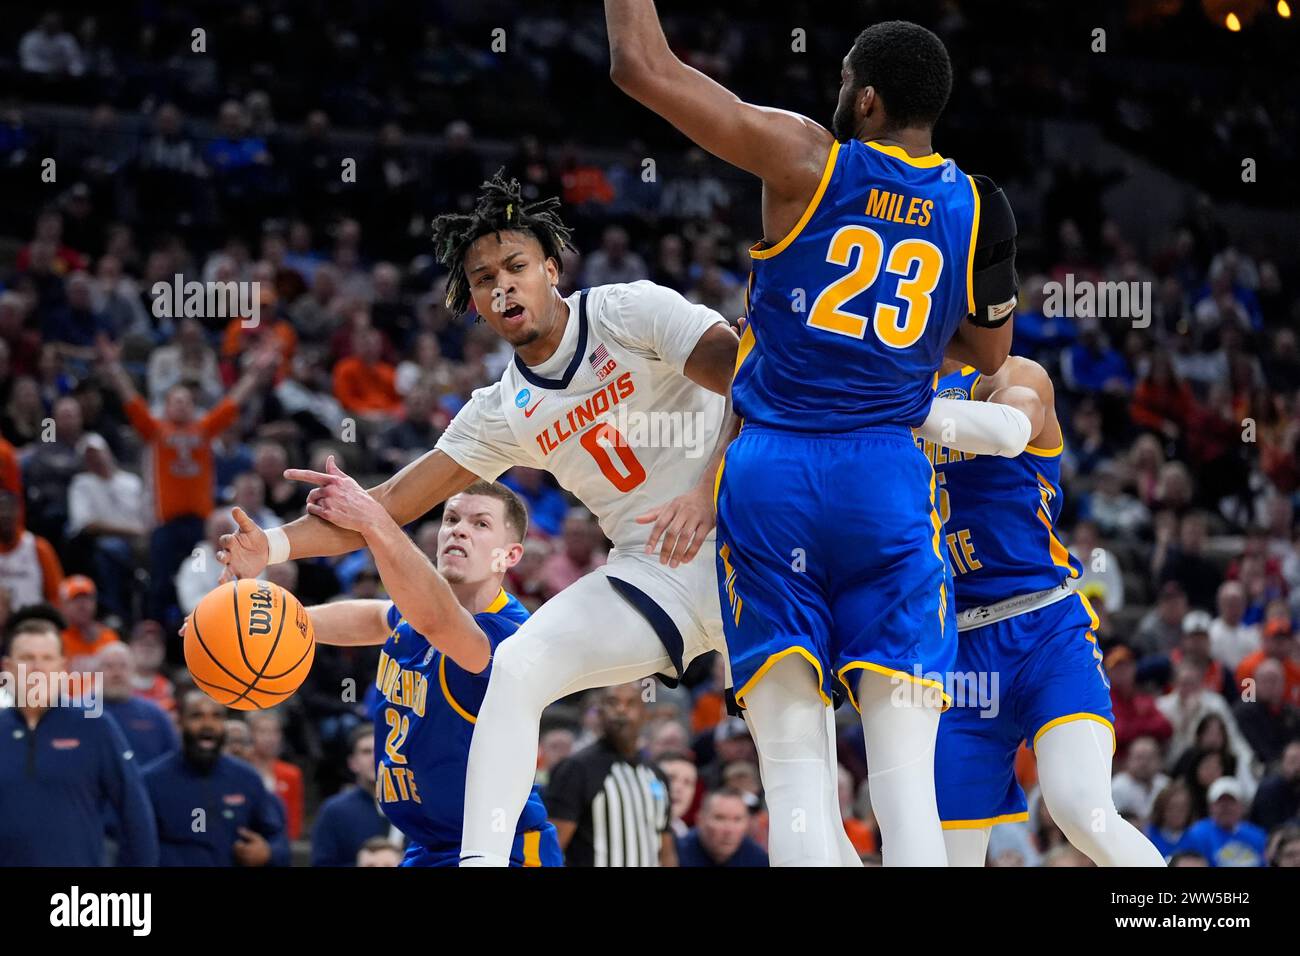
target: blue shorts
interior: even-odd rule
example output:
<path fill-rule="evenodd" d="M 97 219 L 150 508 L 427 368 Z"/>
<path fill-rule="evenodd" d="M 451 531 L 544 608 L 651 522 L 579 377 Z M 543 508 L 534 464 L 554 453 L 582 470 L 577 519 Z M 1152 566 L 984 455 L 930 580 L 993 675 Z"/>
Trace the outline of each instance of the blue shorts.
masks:
<path fill-rule="evenodd" d="M 564 858 L 555 827 L 548 822 L 543 827 L 517 834 L 511 851 L 510 867 L 564 867 Z M 404 867 L 458 867 L 461 849 L 459 845 L 432 848 L 413 843 L 408 847 L 400 865 Z"/>
<path fill-rule="evenodd" d="M 1109 685 L 1095 636 L 1096 618 L 1083 595 L 1074 594 L 1049 606 L 960 633 L 951 692 L 955 702 L 941 717 L 936 748 L 935 778 L 939 815 L 945 829 L 979 828 L 1027 819 L 1026 797 L 1015 776 L 1015 760 L 1022 739 L 1033 745 L 1046 730 L 1072 720 L 1089 719 L 1104 723 L 1114 735 Z"/>
<path fill-rule="evenodd" d="M 738 702 L 777 660 L 795 653 L 805 658 L 817 671 L 824 699 L 829 703 L 841 684 L 854 704 L 857 680 L 865 669 L 942 691 L 956 648 L 951 576 L 942 542 L 942 524 L 934 506 L 935 474 L 905 426 L 884 426 L 847 433 L 800 433 L 746 425 L 727 451 L 718 481 L 718 571 L 724 629 Z"/>

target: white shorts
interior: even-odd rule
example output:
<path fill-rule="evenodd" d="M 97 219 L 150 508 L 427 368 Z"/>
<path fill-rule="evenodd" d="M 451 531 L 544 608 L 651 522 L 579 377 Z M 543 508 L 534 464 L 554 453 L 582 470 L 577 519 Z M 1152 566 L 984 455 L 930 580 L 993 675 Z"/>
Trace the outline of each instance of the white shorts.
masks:
<path fill-rule="evenodd" d="M 681 663 L 683 670 L 697 657 L 710 651 L 726 654 L 717 577 L 715 538 L 711 535 L 691 561 L 674 568 L 661 564 L 658 552 L 647 554 L 640 550 L 613 549 L 606 564 L 589 576 L 601 575 L 614 581 L 609 588 L 632 603 L 655 625 L 655 611 L 651 608 L 641 606 L 641 600 L 618 582 L 628 585 L 647 596 L 674 624 L 682 642 Z"/>
<path fill-rule="evenodd" d="M 696 657 L 715 649 L 726 656 L 716 579 L 715 546 L 711 537 L 692 561 L 675 569 L 660 564 L 658 555 L 615 549 L 606 564 L 576 581 L 541 606 L 520 629 L 521 638 L 525 633 L 540 641 L 531 653 L 542 654 L 558 635 L 575 630 L 595 634 L 603 651 L 589 662 L 603 672 L 645 666 L 636 677 L 648 677 L 658 672 L 672 684 Z M 634 639 L 628 628 L 642 631 Z M 623 675 L 617 682 L 634 679 Z M 518 637 L 512 642 L 519 652 Z"/>

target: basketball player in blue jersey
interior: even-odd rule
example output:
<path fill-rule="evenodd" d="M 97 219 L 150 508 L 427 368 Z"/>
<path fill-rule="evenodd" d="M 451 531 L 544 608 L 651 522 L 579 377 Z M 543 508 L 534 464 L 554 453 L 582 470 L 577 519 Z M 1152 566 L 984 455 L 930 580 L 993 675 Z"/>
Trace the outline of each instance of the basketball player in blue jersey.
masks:
<path fill-rule="evenodd" d="M 340 645 L 383 645 L 376 682 L 382 700 L 375 715 L 376 793 L 382 811 L 410 840 L 402 866 L 457 866 L 461 848 L 466 776 L 472 732 L 488 683 L 495 649 L 528 619 L 528 611 L 501 587 L 505 572 L 522 558 L 527 516 L 523 502 L 506 486 L 479 480 L 446 501 L 439 533 L 436 569 L 379 503 L 351 479 L 345 479 L 329 504 L 328 521 L 364 535 L 391 601 L 349 600 L 309 608 L 318 643 Z M 511 866 L 561 866 L 564 858 L 541 799 L 534 788 L 519 818 L 509 859 Z M 342 476 L 331 459 L 329 473 Z"/>
<path fill-rule="evenodd" d="M 1027 819 L 1025 796 L 1014 775 L 1014 761 L 1022 739 L 1035 750 L 1041 790 L 1050 815 L 1074 846 L 1099 865 L 1162 866 L 1162 856 L 1140 832 L 1118 815 L 1111 797 L 1111 758 L 1115 744 L 1109 688 L 1095 634 L 1097 620 L 1086 598 L 1065 583 L 1081 574 L 1081 566 L 1057 538 L 1055 524 L 1061 510 L 1060 460 L 1063 444 L 1051 380 L 1041 365 L 1013 356 L 991 377 L 955 361 L 945 362 L 936 395 L 959 402 L 1000 404 L 1019 410 L 1030 422 L 1028 444 L 1014 458 L 975 454 L 917 439 L 938 475 L 940 509 L 954 581 L 958 644 L 953 683 L 955 702 L 940 720 L 935 771 L 938 806 L 950 865 L 983 866 L 992 825 Z M 960 414 L 954 416 L 948 444 L 962 445 L 964 426 Z"/>
<path fill-rule="evenodd" d="M 911 436 L 930 411 L 935 376 L 945 353 L 992 373 L 1008 355 L 1015 291 L 1015 221 L 1003 194 L 984 177 L 970 177 L 932 150 L 931 135 L 951 89 L 951 63 L 938 37 L 914 24 L 894 20 L 863 30 L 844 59 L 832 131 L 804 116 L 749 104 L 675 57 L 667 44 L 652 0 L 605 0 L 614 82 L 706 150 L 761 179 L 764 240 L 755 246 L 747 307 L 749 324 L 740 345 L 731 398 L 744 427 L 729 449 L 718 479 L 717 542 L 722 615 L 736 692 L 755 738 L 771 817 L 770 854 L 773 865 L 848 864 L 835 807 L 826 705 L 841 688 L 862 716 L 872 797 L 886 865 L 945 865 L 946 857 L 934 792 L 933 757 L 939 715 L 946 702 L 942 681 L 918 675 L 948 672 L 956 645 L 933 471 Z M 905 682 L 921 683 L 926 694 L 895 694 Z"/>

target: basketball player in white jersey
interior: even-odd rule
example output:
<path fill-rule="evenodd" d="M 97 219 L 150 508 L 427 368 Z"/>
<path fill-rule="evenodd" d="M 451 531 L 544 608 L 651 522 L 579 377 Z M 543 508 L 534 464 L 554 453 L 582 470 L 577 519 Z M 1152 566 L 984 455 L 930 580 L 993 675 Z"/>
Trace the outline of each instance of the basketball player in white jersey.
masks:
<path fill-rule="evenodd" d="M 506 865 L 516 820 L 532 786 L 540 714 L 550 702 L 577 691 L 646 678 L 657 673 L 675 681 L 698 654 L 723 648 L 713 549 L 713 479 L 720 461 L 738 338 L 724 317 L 650 282 L 602 286 L 564 297 L 556 290 L 569 231 L 556 216 L 557 199 L 524 206 L 517 183 L 498 176 L 485 184 L 472 215 L 440 217 L 433 227 L 437 255 L 450 269 L 448 304 L 459 314 L 470 305 L 517 353 L 498 383 L 476 391 L 432 451 L 371 492 L 402 525 L 414 520 L 478 479 L 493 480 L 515 464 L 547 470 L 592 511 L 615 546 L 607 563 L 546 603 L 496 655 L 491 681 L 475 727 L 466 797 L 465 849 L 470 865 Z M 220 558 L 237 577 L 254 576 L 273 561 L 350 552 L 364 546 L 360 536 L 329 523 L 337 476 L 290 469 L 285 475 L 317 484 L 307 504 L 308 515 L 268 535 L 237 510 L 238 533 L 223 538 Z"/>

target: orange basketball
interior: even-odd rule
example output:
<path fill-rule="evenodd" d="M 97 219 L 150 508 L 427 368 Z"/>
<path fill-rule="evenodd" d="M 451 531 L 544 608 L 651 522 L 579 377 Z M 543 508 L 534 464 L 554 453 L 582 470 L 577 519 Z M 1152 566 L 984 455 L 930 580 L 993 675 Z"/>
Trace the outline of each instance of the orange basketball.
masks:
<path fill-rule="evenodd" d="M 314 629 L 309 615 L 298 599 L 278 585 L 264 581 L 247 579 L 223 584 L 205 595 L 188 619 L 184 642 L 185 662 L 197 686 L 222 705 L 242 710 L 271 708 L 287 700 L 301 685 L 314 662 Z"/>

